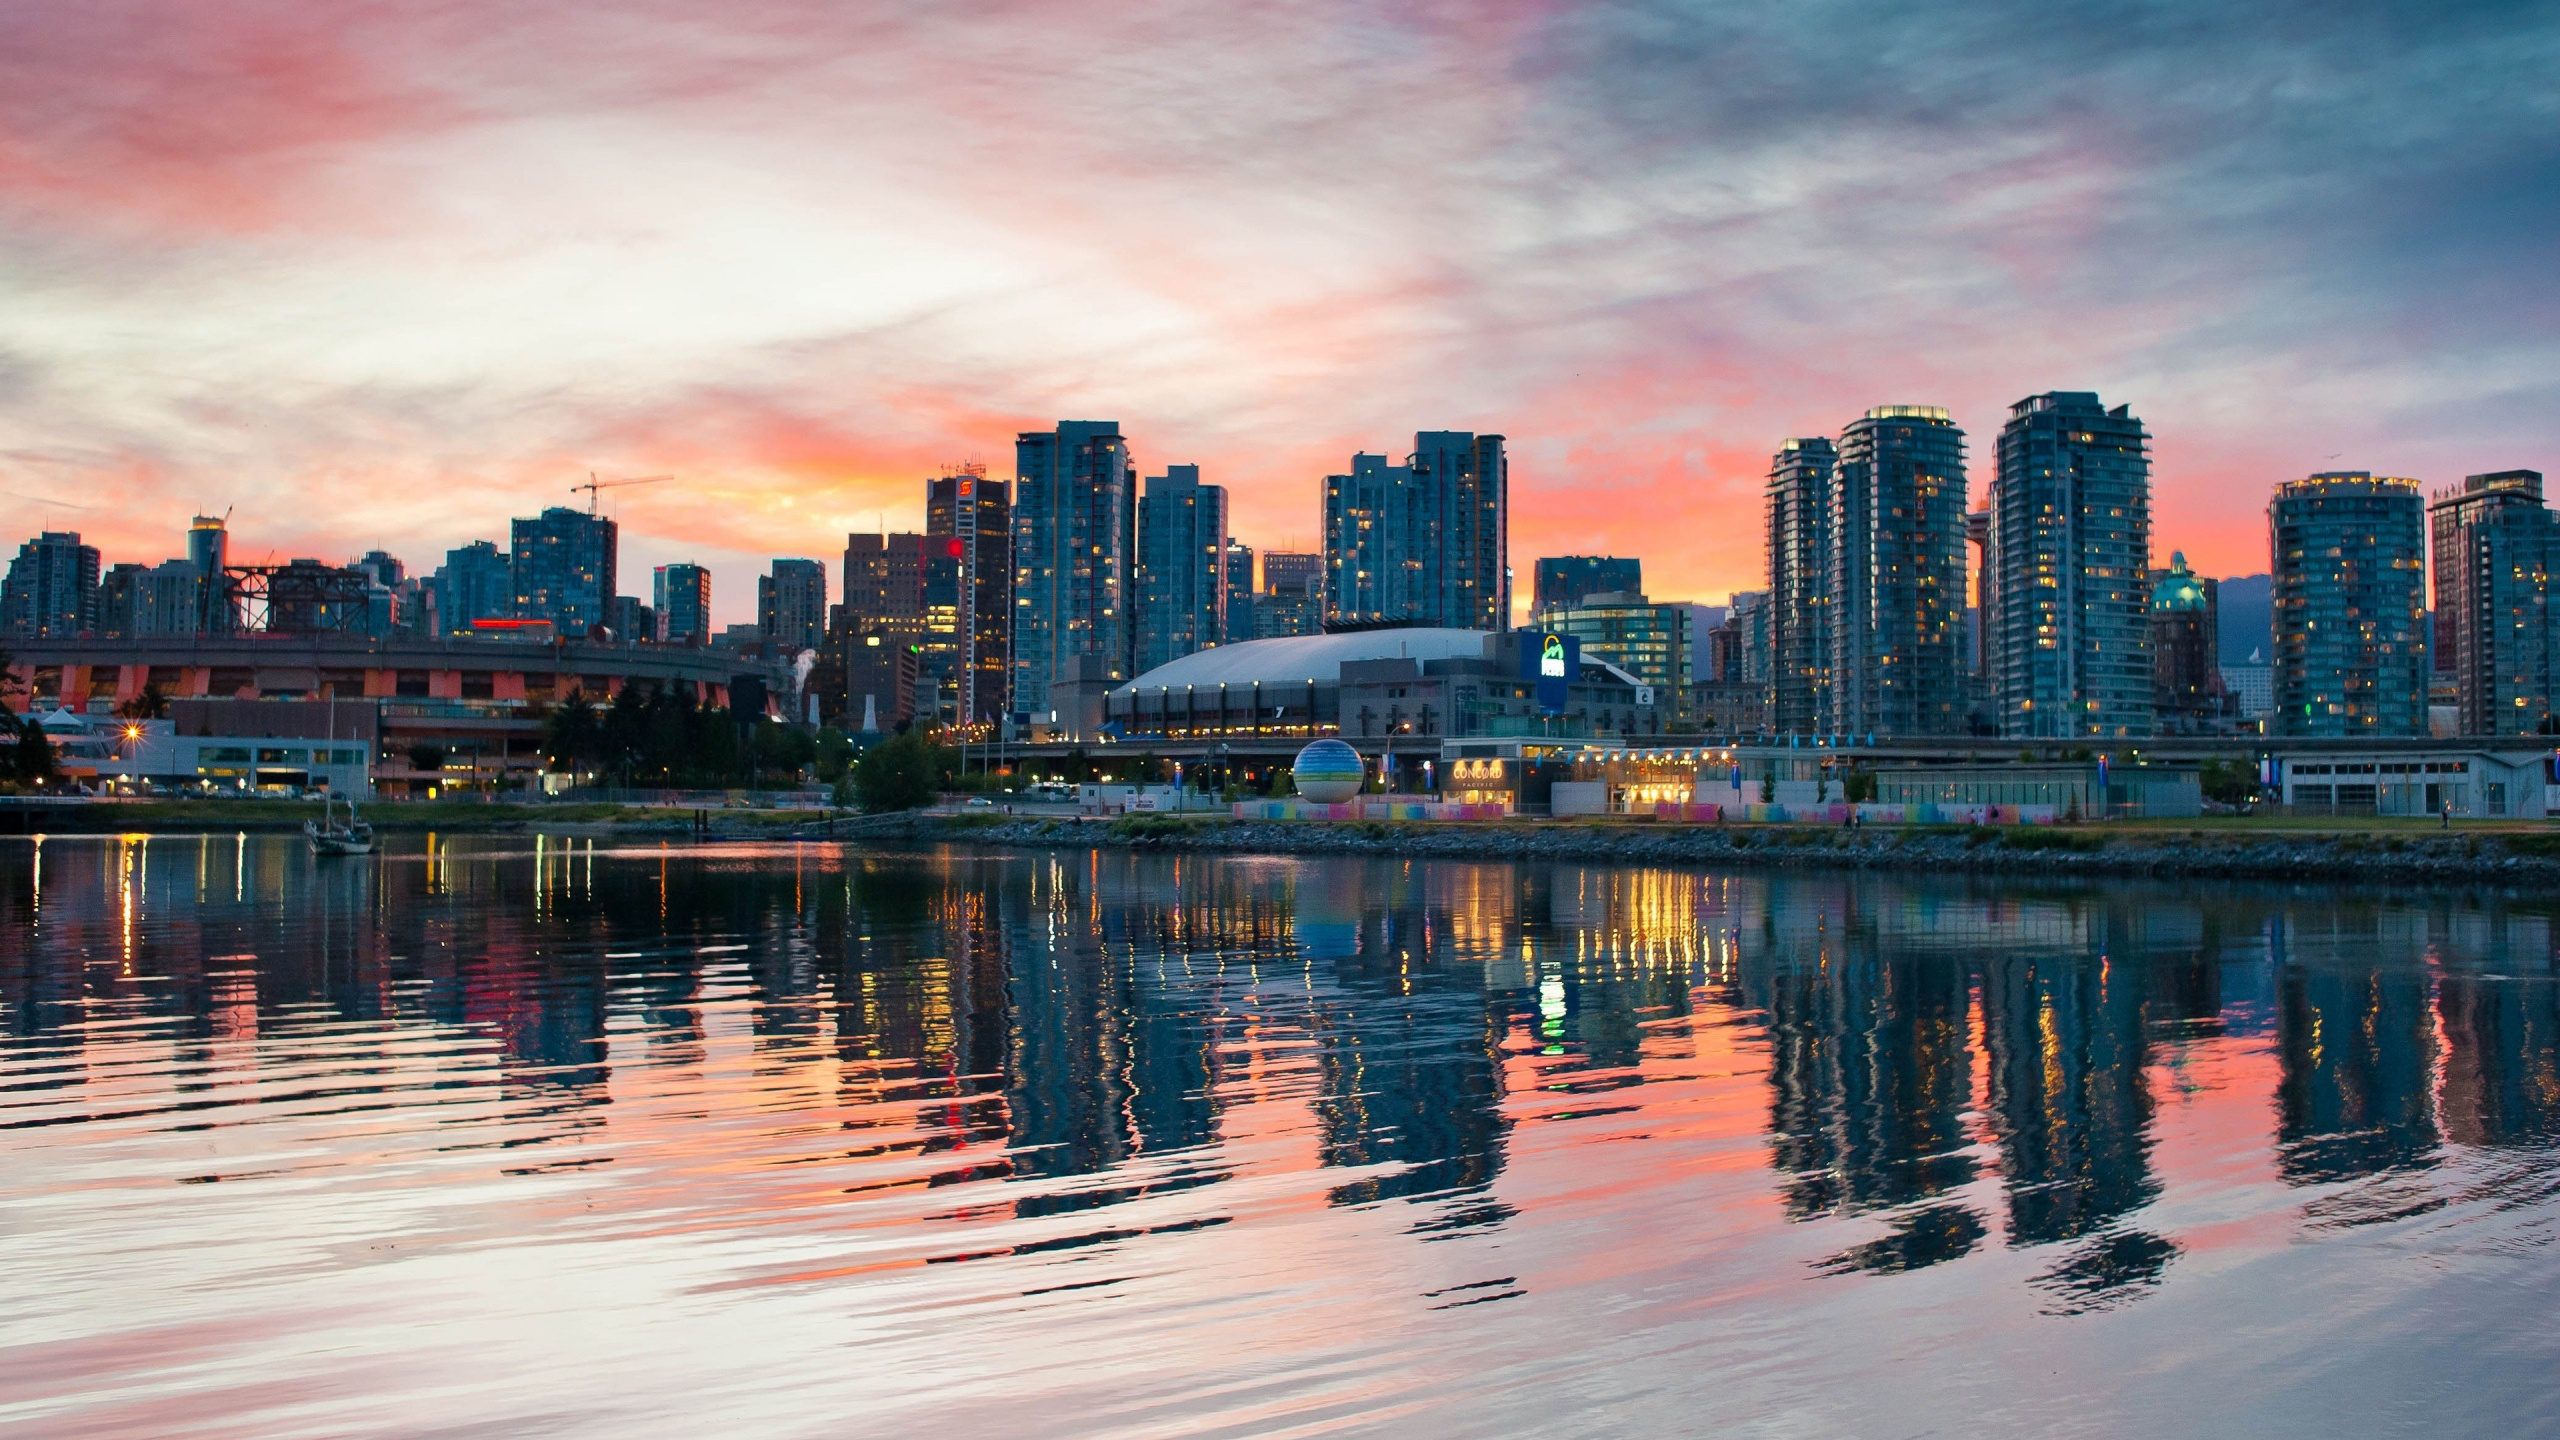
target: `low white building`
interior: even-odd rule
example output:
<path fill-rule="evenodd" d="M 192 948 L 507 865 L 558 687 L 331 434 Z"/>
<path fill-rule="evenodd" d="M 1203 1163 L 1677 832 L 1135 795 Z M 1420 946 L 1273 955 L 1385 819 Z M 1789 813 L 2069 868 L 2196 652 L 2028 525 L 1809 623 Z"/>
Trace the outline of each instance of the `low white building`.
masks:
<path fill-rule="evenodd" d="M 2545 818 L 2551 750 L 2545 749 L 2511 751 L 2437 746 L 2418 753 L 2407 747 L 2378 748 L 2369 752 L 2325 747 L 2317 753 L 2277 754 L 2267 762 L 2289 809 L 2296 815 L 2438 816 L 2448 812 L 2456 818 Z"/>
<path fill-rule="evenodd" d="M 341 798 L 372 800 L 373 745 L 369 739 L 314 739 L 266 736 L 178 735 L 169 721 L 128 721 L 85 716 L 96 723 L 102 758 L 82 761 L 82 768 L 94 767 L 96 782 L 105 788 L 128 791 L 150 786 L 218 794 L 289 794 L 322 791 Z"/>

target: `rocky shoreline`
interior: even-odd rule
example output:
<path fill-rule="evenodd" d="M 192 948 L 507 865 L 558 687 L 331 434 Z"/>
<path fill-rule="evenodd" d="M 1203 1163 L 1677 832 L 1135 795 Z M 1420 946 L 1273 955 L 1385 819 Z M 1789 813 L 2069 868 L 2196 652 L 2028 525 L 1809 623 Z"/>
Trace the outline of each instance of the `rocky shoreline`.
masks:
<path fill-rule="evenodd" d="M 1427 825 L 1372 822 L 1259 822 L 1177 817 L 1128 817 L 1119 821 L 965 820 L 927 816 L 879 817 L 845 826 L 844 838 L 906 838 L 982 845 L 1282 854 L 1391 856 L 1467 860 L 1555 860 L 1669 866 L 1886 870 L 1989 875 L 2277 880 L 2406 886 L 2484 886 L 2560 889 L 2560 836 L 2517 832 L 2389 834 L 2188 830 L 2105 831 L 2060 827 L 1842 829 L 1795 826 L 1679 826 L 1580 824 Z"/>

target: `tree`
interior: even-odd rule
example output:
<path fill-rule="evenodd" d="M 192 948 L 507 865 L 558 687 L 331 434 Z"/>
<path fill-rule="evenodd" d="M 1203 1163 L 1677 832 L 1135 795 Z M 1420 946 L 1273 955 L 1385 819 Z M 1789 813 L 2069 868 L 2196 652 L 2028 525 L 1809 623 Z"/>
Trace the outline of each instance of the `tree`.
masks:
<path fill-rule="evenodd" d="M 854 760 L 854 748 L 850 738 L 840 729 L 830 726 L 818 731 L 813 742 L 814 761 L 818 779 L 831 785 L 844 778 Z"/>
<path fill-rule="evenodd" d="M 557 772 L 571 772 L 603 762 L 603 726 L 598 709 L 581 691 L 574 691 L 566 701 L 555 707 L 547 718 L 541 749 L 551 769 Z"/>
<path fill-rule="evenodd" d="M 168 711 L 168 697 L 156 681 L 151 681 L 136 696 L 116 708 L 118 717 L 135 720 L 157 720 L 166 718 Z"/>
<path fill-rule="evenodd" d="M 852 768 L 853 792 L 862 809 L 873 814 L 927 807 L 936 799 L 944 761 L 941 749 L 921 726 L 871 747 Z"/>

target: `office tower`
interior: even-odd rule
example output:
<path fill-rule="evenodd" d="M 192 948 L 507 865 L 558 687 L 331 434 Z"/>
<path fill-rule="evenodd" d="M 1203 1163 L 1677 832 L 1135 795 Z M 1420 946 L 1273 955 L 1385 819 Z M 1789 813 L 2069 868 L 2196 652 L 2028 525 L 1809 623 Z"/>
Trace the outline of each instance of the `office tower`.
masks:
<path fill-rule="evenodd" d="M 775 646 L 785 658 L 820 647 L 826 632 L 828 609 L 826 568 L 822 562 L 810 559 L 775 559 L 769 574 L 758 579 L 758 629 L 762 639 Z"/>
<path fill-rule="evenodd" d="M 983 466 L 972 464 L 927 481 L 927 625 L 918 680 L 919 706 L 964 723 L 992 721 L 1004 716 L 1011 677 L 1013 508 L 1010 488 L 1006 481 L 986 479 Z"/>
<path fill-rule="evenodd" d="M 148 574 L 148 568 L 136 562 L 121 562 L 108 567 L 99 580 L 91 626 L 98 635 L 114 638 L 124 638 L 132 634 L 133 616 L 143 577 Z"/>
<path fill-rule="evenodd" d="M 1773 459 L 1767 483 L 1768 654 L 1770 694 L 1767 719 L 1777 734 L 1821 734 L 1830 714 L 1828 597 L 1833 478 L 1837 452 L 1830 439 L 1811 437 L 1787 440 Z"/>
<path fill-rule="evenodd" d="M 1259 584 L 1253 548 L 1230 539 L 1226 556 L 1226 583 L 1227 605 L 1223 623 L 1223 631 L 1229 644 L 1256 637 L 1255 605 Z"/>
<path fill-rule="evenodd" d="M 199 613 L 196 633 L 228 633 L 238 628 L 239 614 L 228 593 L 224 571 L 227 561 L 227 518 L 200 515 L 193 517 L 188 536 L 188 559 L 200 574 Z"/>
<path fill-rule="evenodd" d="M 1136 602 L 1138 654 L 1132 672 L 1139 675 L 1180 657 L 1223 642 L 1226 593 L 1227 506 L 1224 487 L 1200 484 L 1197 465 L 1170 465 L 1164 475 L 1146 478 L 1140 502 Z"/>
<path fill-rule="evenodd" d="M 1434 535 L 1421 576 L 1426 603 L 1420 618 L 1429 625 L 1499 632 L 1511 625 L 1511 581 L 1507 549 L 1507 464 L 1503 436 L 1465 432 L 1419 432 L 1410 466 Z"/>
<path fill-rule="evenodd" d="M 844 563 L 843 588 L 844 620 L 849 627 L 862 631 L 885 630 L 899 634 L 905 641 L 921 644 L 927 635 L 927 537 L 912 531 L 881 535 L 848 534 Z"/>
<path fill-rule="evenodd" d="M 1271 638 L 1324 633 L 1327 605 L 1327 555 L 1301 552 L 1266 551 L 1261 558 L 1262 586 L 1255 603 L 1253 638 Z"/>
<path fill-rule="evenodd" d="M 1737 670 L 1724 678 L 1731 682 L 1766 686 L 1769 679 L 1769 645 L 1770 593 L 1763 591 L 1734 591 L 1729 597 L 1728 626 L 1737 631 Z"/>
<path fill-rule="evenodd" d="M 1605 660 L 1620 666 L 1648 685 L 1674 691 L 1692 683 L 1692 606 L 1675 603 L 1652 604 L 1642 593 L 1601 592 L 1582 597 L 1579 603 L 1543 611 L 1540 628 L 1578 639 L 1584 661 Z"/>
<path fill-rule="evenodd" d="M 94 628 L 102 557 L 96 547 L 84 545 L 78 532 L 45 532 L 23 544 L 0 586 L 0 634 L 29 638 L 70 639 Z"/>
<path fill-rule="evenodd" d="M 2000 435 L 1997 473 L 1991 486 L 1982 632 L 1988 678 L 2003 735 L 2021 737 L 2125 737 L 2152 733 L 2152 670 L 2148 647 L 2149 466 L 2145 430 L 2125 405 L 2106 410 L 2093 392 L 2050 392 L 2017 401 Z"/>
<path fill-rule="evenodd" d="M 2429 666 L 2424 621 L 2425 542 L 2423 504 L 2417 482 L 2356 472 L 2328 472 L 2281 484 L 2270 503 L 2273 731 L 2286 736 L 2371 738 L 2428 735 Z"/>
<path fill-rule="evenodd" d="M 513 618 L 551 621 L 560 637 L 581 638 L 606 621 L 611 600 L 618 594 L 618 527 L 614 521 L 566 507 L 550 507 L 535 518 L 513 520 L 511 530 L 511 563 L 513 575 Z"/>
<path fill-rule="evenodd" d="M 2544 504 L 2541 473 L 2529 469 L 2469 475 L 2461 488 L 2440 493 L 2428 507 L 2433 543 L 2434 664 L 2439 672 L 2450 671 L 2455 681 L 2457 731 L 2465 736 L 2539 733 L 2551 711 L 2553 659 L 2548 631 L 2550 575 L 2555 561 L 2553 516 Z"/>
<path fill-rule="evenodd" d="M 1956 733 L 1965 728 L 1958 632 L 1965 603 L 1965 519 L 1967 495 L 1963 434 L 1941 406 L 1894 405 L 1872 408 L 1844 430 L 1833 463 L 1827 592 L 1831 732 L 1912 735 Z"/>
<path fill-rule="evenodd" d="M 374 583 L 389 589 L 397 589 L 407 576 L 402 562 L 385 551 L 376 548 L 365 553 L 351 568 L 365 571 L 372 576 Z"/>
<path fill-rule="evenodd" d="M 614 639 L 624 642 L 654 642 L 657 632 L 655 611 L 650 605 L 633 596 L 615 596 L 609 607 L 607 629 Z M 449 623 L 448 628 L 454 630 L 466 629 L 467 625 L 453 625 Z"/>
<path fill-rule="evenodd" d="M 136 581 L 128 632 L 136 637 L 202 634 L 205 611 L 206 578 L 192 560 L 172 559 L 153 567 Z"/>
<path fill-rule="evenodd" d="M 2149 627 L 2157 734 L 2211 734 L 2229 709 L 2218 652 L 2218 585 L 2214 579 L 2194 577 L 2181 553 L 2174 553 L 2169 567 L 2150 576 Z"/>
<path fill-rule="evenodd" d="M 1640 593 L 1643 589 L 1640 559 L 1592 556 L 1540 557 L 1534 570 L 1533 613 L 1542 615 L 1551 610 L 1577 604 L 1586 596 L 1598 593 Z"/>
<path fill-rule="evenodd" d="M 441 625 L 448 633 L 469 633 L 477 620 L 514 618 L 514 570 L 510 557 L 489 541 L 476 541 L 446 552 L 445 561 L 430 578 L 436 593 L 436 607 Z M 654 639 L 654 628 L 637 632 L 624 631 L 608 607 L 607 626 L 620 639 Z"/>
<path fill-rule="evenodd" d="M 1115 421 L 1061 421 L 1053 431 L 1023 432 L 1017 436 L 1013 528 L 1014 603 L 1012 704 L 1017 712 L 1042 713 L 1051 710 L 1052 683 L 1127 679 L 1133 655 L 1130 603 L 1136 518 L 1129 451 Z"/>
<path fill-rule="evenodd" d="M 1327 477 L 1325 496 L 1326 620 L 1354 623 L 1402 622 L 1462 629 L 1499 630 L 1509 627 L 1510 583 L 1507 554 L 1507 465 L 1501 436 L 1454 432 L 1418 432 L 1413 453 L 1400 465 L 1380 455 L 1355 454 L 1350 473 Z"/>
<path fill-rule="evenodd" d="M 1395 466 L 1383 455 L 1355 453 L 1349 473 L 1330 476 L 1326 479 L 1324 557 L 1326 579 L 1323 605 L 1324 619 L 1354 624 L 1419 619 L 1423 609 L 1421 572 L 1428 562 L 1429 529 L 1408 466 Z"/>
<path fill-rule="evenodd" d="M 656 567 L 653 582 L 653 606 L 659 644 L 703 646 L 711 639 L 711 578 L 705 566 L 680 562 Z"/>

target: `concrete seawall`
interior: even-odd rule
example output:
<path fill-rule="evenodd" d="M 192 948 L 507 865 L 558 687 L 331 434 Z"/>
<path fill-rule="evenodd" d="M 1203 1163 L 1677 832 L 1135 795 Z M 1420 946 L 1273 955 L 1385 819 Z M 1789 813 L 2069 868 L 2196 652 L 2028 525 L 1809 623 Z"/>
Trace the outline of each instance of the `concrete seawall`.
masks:
<path fill-rule="evenodd" d="M 2560 899 L 2560 834 L 2432 832 L 2412 835 L 2159 830 L 2122 832 L 2066 827 L 1955 829 L 1809 829 L 1805 827 L 1661 827 L 1648 825 L 1518 824 L 1463 826 L 1179 820 L 1125 822 L 1017 821 L 986 825 L 918 815 L 901 825 L 872 820 L 865 838 L 935 840 L 990 846 L 1121 847 L 1146 850 L 1398 856 L 1468 860 L 1553 860 L 1675 866 L 1893 870 L 1942 873 L 2286 880 L 2405 886 L 2478 885 L 2549 888 Z"/>

